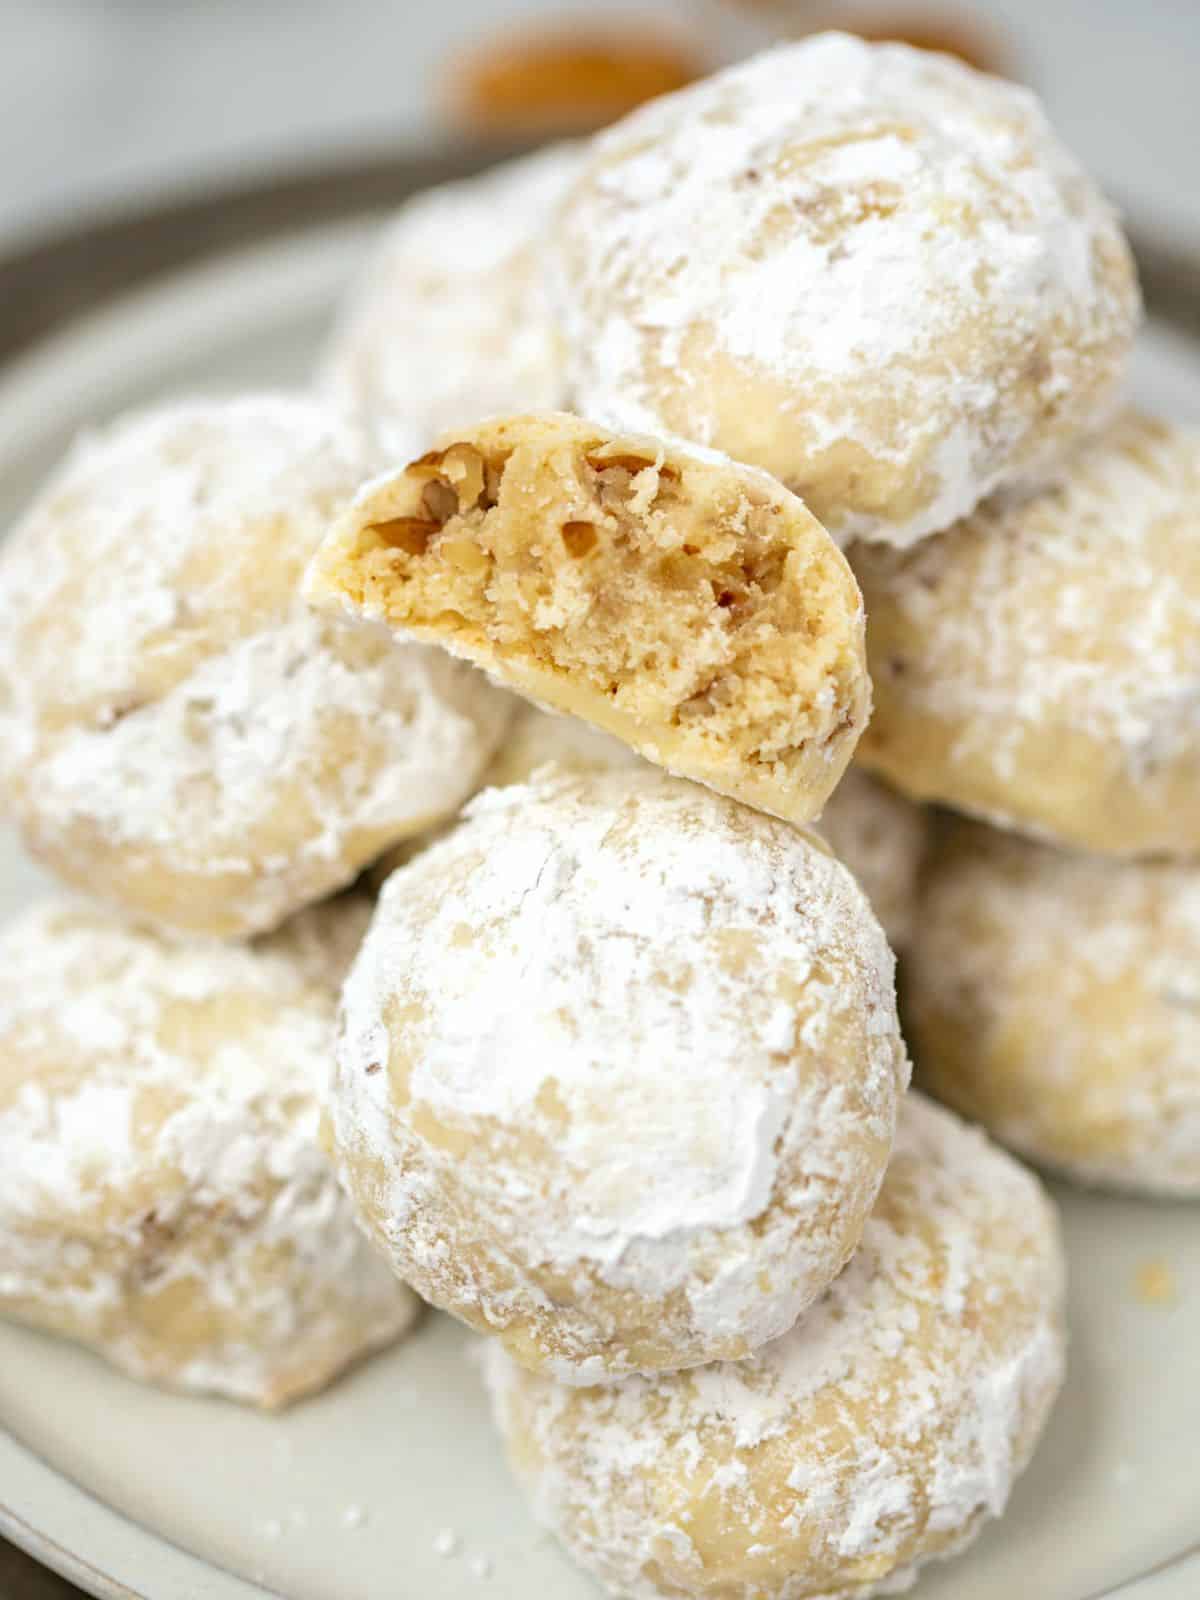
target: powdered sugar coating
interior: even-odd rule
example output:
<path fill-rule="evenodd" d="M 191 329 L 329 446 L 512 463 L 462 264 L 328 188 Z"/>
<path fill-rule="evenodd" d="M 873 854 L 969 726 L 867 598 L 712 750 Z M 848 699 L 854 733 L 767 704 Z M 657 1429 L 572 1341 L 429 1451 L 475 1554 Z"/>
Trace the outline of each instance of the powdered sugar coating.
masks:
<path fill-rule="evenodd" d="M 624 743 L 579 718 L 548 711 L 526 701 L 520 701 L 479 787 L 483 788 L 527 783 L 545 767 L 572 774 L 597 773 L 644 766 L 642 760 Z M 455 826 L 453 820 L 388 852 L 371 870 L 371 881 L 379 888 L 389 875 Z"/>
<path fill-rule="evenodd" d="M 1000 497 L 957 526 L 905 555 L 864 546 L 850 552 L 868 607 L 868 651 L 876 701 L 873 719 L 859 746 L 859 758 L 906 792 L 1093 851 L 1127 855 L 1200 851 L 1200 566 L 1196 554 L 1200 514 L 1200 432 L 1129 413 L 1069 459 L 1054 486 L 1033 497 Z"/>
<path fill-rule="evenodd" d="M 906 943 L 910 932 L 917 873 L 924 850 L 927 830 L 922 810 L 851 764 L 812 827 L 853 872 L 895 951 Z M 643 762 L 627 745 L 577 718 L 547 712 L 527 703 L 518 710 L 484 778 L 482 787 L 529 782 L 539 770 L 550 765 L 573 774 L 639 767 Z"/>
<path fill-rule="evenodd" d="M 501 412 L 558 408 L 565 398 L 560 341 L 543 296 L 540 242 L 554 210 L 580 169 L 584 146 L 566 142 L 492 169 L 476 178 L 441 186 L 408 201 L 387 228 L 362 278 L 349 290 L 323 361 L 320 382 L 328 394 L 365 426 L 381 464 L 403 462 L 425 451 L 441 431 Z"/>
<path fill-rule="evenodd" d="M 880 921 L 893 950 L 901 950 L 910 936 L 918 873 L 928 834 L 925 812 L 911 802 L 851 764 L 811 829 L 824 839 L 854 875 Z M 520 704 L 480 785 L 485 788 L 527 783 L 547 767 L 575 775 L 644 768 L 645 764 L 627 745 L 578 718 L 546 711 L 530 703 Z M 377 884 L 454 826 L 452 822 L 390 851 L 371 872 Z"/>
<path fill-rule="evenodd" d="M 857 1254 L 826 1295 L 791 1331 L 746 1361 L 578 1391 L 523 1371 L 494 1345 L 484 1354 L 496 1419 L 537 1515 L 610 1593 L 638 1600 L 691 1596 L 728 1600 L 856 1600 L 909 1587 L 923 1561 L 958 1551 L 1004 1503 L 1037 1442 L 1063 1373 L 1063 1262 L 1054 1211 L 1033 1176 L 947 1113 L 911 1093 L 902 1107 L 892 1163 Z"/>
<path fill-rule="evenodd" d="M 273 1406 L 322 1386 L 345 1364 L 402 1333 L 414 1319 L 418 1303 L 362 1238 L 317 1137 L 320 1104 L 332 1049 L 337 984 L 366 926 L 370 902 L 351 897 L 306 914 L 254 947 L 167 944 L 80 900 L 62 897 L 37 904 L 0 932 L 0 1313 L 81 1340 L 136 1377 Z"/>
<path fill-rule="evenodd" d="M 853 872 L 883 928 L 894 951 L 906 948 L 912 934 L 918 876 L 929 834 L 926 815 L 918 806 L 852 764 L 831 796 L 814 827 Z"/>
<path fill-rule="evenodd" d="M 225 935 L 258 932 L 346 882 L 385 846 L 455 810 L 480 775 L 508 717 L 508 701 L 471 670 L 420 647 L 400 647 L 381 631 L 313 617 L 295 593 L 304 568 L 327 526 L 362 481 L 362 441 L 324 405 L 296 395 L 180 403 L 130 418 L 81 442 L 9 539 L 0 558 L 0 773 L 10 803 L 36 853 L 68 880 L 167 927 Z"/>
<path fill-rule="evenodd" d="M 1090 1183 L 1153 1194 L 1200 1195 L 1200 870 L 1194 862 L 1120 862 L 1069 854 L 966 823 L 951 830 L 932 858 L 907 972 L 908 1014 L 925 1081 L 934 1091 L 1027 1156 Z"/>
<path fill-rule="evenodd" d="M 649 769 L 578 778 L 555 776 L 476 797 L 460 826 L 387 881 L 370 932 L 346 985 L 331 1118 L 341 1173 L 367 1225 L 403 1275 L 434 1303 L 499 1336 L 519 1359 L 579 1382 L 745 1354 L 789 1326 L 849 1258 L 881 1178 L 908 1069 L 895 1018 L 891 952 L 852 878 L 812 836 Z"/>
<path fill-rule="evenodd" d="M 895 951 L 906 945 L 911 929 L 918 872 L 928 833 L 924 811 L 852 764 L 830 797 L 812 830 L 827 841 L 858 881 Z M 526 703 L 517 711 L 484 778 L 483 787 L 529 782 L 539 770 L 550 765 L 572 774 L 641 767 L 643 762 L 626 745 L 577 718 L 547 712 Z"/>
<path fill-rule="evenodd" d="M 1116 390 L 1137 317 L 1138 297 L 1129 252 L 1109 207 L 1055 136 L 1031 94 L 939 55 L 827 34 L 776 49 L 637 111 L 596 140 L 552 237 L 552 282 L 565 335 L 572 402 L 585 414 L 618 427 L 682 434 L 767 468 L 798 493 L 833 534 L 909 545 L 963 515 L 1000 483 L 1039 475 L 1069 441 L 1101 420 Z"/>

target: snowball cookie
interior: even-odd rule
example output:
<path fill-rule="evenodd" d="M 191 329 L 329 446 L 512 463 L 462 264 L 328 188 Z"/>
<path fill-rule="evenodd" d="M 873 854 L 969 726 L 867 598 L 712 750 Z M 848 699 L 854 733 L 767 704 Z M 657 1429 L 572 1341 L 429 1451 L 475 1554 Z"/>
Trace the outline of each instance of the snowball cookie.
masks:
<path fill-rule="evenodd" d="M 406 1330 L 418 1305 L 363 1238 L 317 1139 L 319 1107 L 333 1046 L 336 986 L 364 930 L 370 903 L 352 896 L 307 913 L 256 947 L 165 942 L 88 903 L 63 897 L 35 905 L 0 932 L 0 1314 L 83 1342 L 137 1378 L 275 1407 L 322 1387 L 350 1362 Z"/>
<path fill-rule="evenodd" d="M 852 555 L 867 601 L 875 713 L 860 750 L 861 761 L 910 794 L 1089 850 L 1122 855 L 1200 852 L 1200 428 L 1186 431 L 1130 413 L 1073 458 L 1056 487 L 1031 499 L 998 501 L 907 555 L 861 546 Z"/>
<path fill-rule="evenodd" d="M 1200 1196 L 1200 863 L 1114 861 L 1065 853 L 977 825 L 961 824 L 948 831 L 932 855 L 906 971 L 907 1020 L 924 1081 L 931 1090 L 1028 1157 L 1084 1181 L 1138 1192 Z"/>
<path fill-rule="evenodd" d="M 486 791 L 472 802 L 462 824 L 389 879 L 346 987 L 331 1118 L 341 1177 L 375 1240 L 426 1299 L 499 1338 L 521 1362 L 581 1382 L 744 1355 L 788 1328 L 853 1252 L 886 1164 L 908 1065 L 896 1026 L 891 952 L 852 877 L 812 836 L 649 769 L 583 777 L 545 776 L 531 786 Z"/>
<path fill-rule="evenodd" d="M 494 1347 L 484 1357 L 496 1415 L 513 1466 L 541 1519 L 561 1537 L 571 1554 L 614 1595 L 729 1600 L 848 1600 L 908 1588 L 920 1564 L 966 1546 L 989 1515 L 999 1515 L 1045 1424 L 1064 1372 L 1063 1263 L 1054 1211 L 1034 1177 L 976 1133 L 913 1093 L 902 1105 L 894 1157 L 857 1254 L 826 1295 L 792 1330 L 746 1361 L 580 1390 L 523 1371 Z"/>
<path fill-rule="evenodd" d="M 613 426 L 679 434 L 764 467 L 796 491 L 833 534 L 906 545 L 948 525 L 1001 483 L 1040 474 L 1063 447 L 1108 410 L 1130 346 L 1140 304 L 1130 253 L 1111 210 L 1055 136 L 1029 93 L 937 54 L 828 34 L 779 48 L 637 111 L 599 138 L 563 208 L 551 262 L 575 408 Z"/>
<path fill-rule="evenodd" d="M 903 950 L 911 938 L 919 873 L 929 833 L 924 811 L 854 765 L 850 766 L 814 826 L 858 880 L 895 951 Z"/>
<path fill-rule="evenodd" d="M 800 501 L 762 473 L 684 446 L 615 435 L 563 413 L 489 421 L 453 436 L 397 474 L 368 484 L 334 527 L 310 569 L 307 592 L 314 601 L 387 623 L 403 637 L 434 640 L 530 698 L 590 721 L 661 766 L 789 820 L 806 821 L 818 812 L 844 770 L 869 712 L 861 597 L 848 565 Z"/>
<path fill-rule="evenodd" d="M 581 168 L 583 145 L 559 144 L 524 159 L 505 163 L 476 178 L 435 188 L 406 203 L 386 232 L 361 281 L 351 286 L 324 358 L 321 382 L 326 392 L 364 425 L 383 464 L 397 464 L 427 448 L 442 430 L 500 412 L 561 406 L 565 399 L 561 346 L 542 290 L 541 243 L 552 212 Z"/>
<path fill-rule="evenodd" d="M 354 437 L 322 405 L 300 397 L 260 396 L 179 404 L 130 418 L 79 445 L 0 552 L 0 788 L 35 854 L 68 882 L 166 927 L 219 936 L 243 936 L 275 926 L 291 912 L 348 882 L 388 845 L 455 811 L 483 772 L 508 715 L 508 703 L 477 674 L 427 649 L 400 648 L 382 631 L 315 618 L 296 593 L 300 576 L 332 517 L 353 494 L 364 474 Z"/>

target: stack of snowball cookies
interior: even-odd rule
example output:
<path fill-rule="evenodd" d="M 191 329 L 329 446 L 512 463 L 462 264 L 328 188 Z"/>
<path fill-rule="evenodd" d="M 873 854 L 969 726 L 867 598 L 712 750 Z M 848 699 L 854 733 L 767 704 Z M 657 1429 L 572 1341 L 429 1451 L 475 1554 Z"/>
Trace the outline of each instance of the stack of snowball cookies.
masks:
<path fill-rule="evenodd" d="M 841 1600 L 898 1590 L 1001 1512 L 1045 1425 L 1064 1370 L 1064 1266 L 1053 1203 L 1015 1155 L 1088 1184 L 1200 1197 L 1200 436 L 1121 400 L 1140 305 L 1132 259 L 1114 214 L 1026 92 L 936 55 L 829 34 L 772 51 L 640 109 L 587 144 L 560 146 L 409 202 L 349 297 L 308 392 L 180 399 L 80 440 L 0 550 L 0 787 L 30 851 L 66 885 L 0 933 L 0 1312 L 85 1343 L 138 1378 L 274 1407 L 311 1392 L 412 1326 L 421 1298 L 477 1328 L 497 1429 L 535 1513 L 612 1596 Z M 898 1023 L 893 950 L 904 957 L 905 1020 L 924 1090 L 915 1091 Z"/>

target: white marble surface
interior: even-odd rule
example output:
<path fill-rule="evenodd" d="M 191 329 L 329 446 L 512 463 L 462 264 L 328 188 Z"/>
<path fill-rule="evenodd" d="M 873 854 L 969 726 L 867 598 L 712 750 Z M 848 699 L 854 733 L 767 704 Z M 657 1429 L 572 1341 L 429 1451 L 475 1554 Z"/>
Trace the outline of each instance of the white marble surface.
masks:
<path fill-rule="evenodd" d="M 491 32 L 522 16 L 588 13 L 592 18 L 664 13 L 686 22 L 718 11 L 717 0 L 396 0 L 0 0 L 0 242 L 81 212 L 215 178 L 434 136 L 436 69 L 456 40 Z M 978 7 L 1012 26 L 1030 75 L 1044 93 L 1065 135 L 1116 193 L 1183 238 L 1200 246 L 1200 91 L 1200 0 L 996 0 Z M 897 9 L 928 10 L 921 0 L 897 1 Z"/>

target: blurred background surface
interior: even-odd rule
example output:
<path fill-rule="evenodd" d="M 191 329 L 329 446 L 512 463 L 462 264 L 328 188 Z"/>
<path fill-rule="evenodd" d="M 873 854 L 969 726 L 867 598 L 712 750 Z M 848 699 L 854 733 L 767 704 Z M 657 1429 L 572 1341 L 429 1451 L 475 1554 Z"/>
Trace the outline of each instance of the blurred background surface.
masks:
<path fill-rule="evenodd" d="M 1200 0 L 993 0 L 973 6 L 906 3 L 815 4 L 802 0 L 579 0 L 0 0 L 0 247 L 48 226 L 163 195 L 406 146 L 426 147 L 449 132 L 521 131 L 522 111 L 556 108 L 670 86 L 674 79 L 751 49 L 775 31 L 809 28 L 843 17 L 873 29 L 958 41 L 1038 88 L 1064 136 L 1121 202 L 1179 244 L 1200 247 Z"/>

